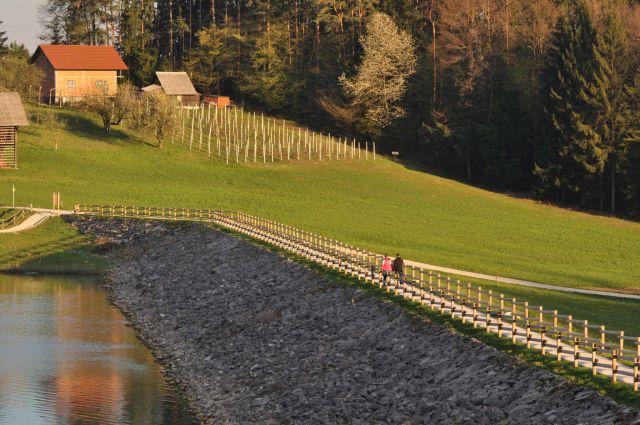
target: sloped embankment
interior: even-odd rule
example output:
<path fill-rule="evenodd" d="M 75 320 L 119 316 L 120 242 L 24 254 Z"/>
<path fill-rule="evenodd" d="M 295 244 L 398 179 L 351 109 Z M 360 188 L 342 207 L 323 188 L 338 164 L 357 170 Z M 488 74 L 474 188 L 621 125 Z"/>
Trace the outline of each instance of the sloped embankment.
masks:
<path fill-rule="evenodd" d="M 465 337 L 453 334 L 440 326 L 409 319 L 400 307 L 374 298 L 359 290 L 340 286 L 312 270 L 234 237 L 197 225 L 169 225 L 134 222 L 75 221 L 76 227 L 124 245 L 116 251 L 129 257 L 109 273 L 108 284 L 114 303 L 129 315 L 134 326 L 186 392 L 204 423 L 317 423 L 560 424 L 640 424 L 640 413 L 558 378 L 547 371 L 517 363 L 513 358 Z"/>

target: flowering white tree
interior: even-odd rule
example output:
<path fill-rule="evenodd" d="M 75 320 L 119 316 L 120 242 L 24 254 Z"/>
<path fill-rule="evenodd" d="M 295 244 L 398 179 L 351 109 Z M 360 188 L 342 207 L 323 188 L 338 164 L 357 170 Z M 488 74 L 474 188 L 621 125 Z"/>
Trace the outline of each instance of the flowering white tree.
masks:
<path fill-rule="evenodd" d="M 381 129 L 388 126 L 396 119 L 405 115 L 405 110 L 400 106 L 400 102 L 407 89 L 408 80 L 416 71 L 416 54 L 413 40 L 409 34 L 399 29 L 391 17 L 382 13 L 374 13 L 367 24 L 366 35 L 360 39 L 363 49 L 363 57 L 355 75 L 349 79 L 343 74 L 340 78 L 340 83 L 347 95 L 354 104 L 363 108 L 366 118 L 374 128 Z"/>

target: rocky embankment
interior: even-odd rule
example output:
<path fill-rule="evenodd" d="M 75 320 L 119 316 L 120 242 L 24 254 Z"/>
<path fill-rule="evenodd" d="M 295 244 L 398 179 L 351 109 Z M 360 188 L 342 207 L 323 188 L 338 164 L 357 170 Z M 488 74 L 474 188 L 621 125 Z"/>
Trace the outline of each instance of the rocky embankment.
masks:
<path fill-rule="evenodd" d="M 513 358 L 466 337 L 452 333 L 438 325 L 420 322 L 406 316 L 401 307 L 375 298 L 362 291 L 337 285 L 326 277 L 257 246 L 200 225 L 175 225 L 139 222 L 76 220 L 73 225 L 103 241 L 121 246 L 113 251 L 123 259 L 107 276 L 113 302 L 126 313 L 141 336 L 167 368 L 169 375 L 183 387 L 203 423 L 318 424 L 345 423 L 503 424 L 640 424 L 640 413 L 558 378 L 549 372 L 516 362 Z"/>

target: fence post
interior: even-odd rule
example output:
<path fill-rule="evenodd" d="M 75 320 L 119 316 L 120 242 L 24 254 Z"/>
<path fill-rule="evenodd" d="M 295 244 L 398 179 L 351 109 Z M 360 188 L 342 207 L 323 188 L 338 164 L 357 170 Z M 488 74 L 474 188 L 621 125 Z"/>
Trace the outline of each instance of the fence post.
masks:
<path fill-rule="evenodd" d="M 500 294 L 499 309 L 497 325 L 498 327 L 498 337 L 502 337 L 503 320 L 504 310 L 504 294 Z"/>
<path fill-rule="evenodd" d="M 638 392 L 640 380 L 640 356 L 637 356 L 634 363 L 633 374 L 633 390 Z"/>
<path fill-rule="evenodd" d="M 493 293 L 491 289 L 489 289 L 488 294 L 488 303 L 487 305 L 485 317 L 486 331 L 488 333 L 490 332 L 491 320 L 491 316 L 493 297 Z"/>
<path fill-rule="evenodd" d="M 618 369 L 617 364 L 618 350 L 614 349 L 613 351 L 612 349 L 611 371 L 612 375 L 612 382 L 615 383 L 617 382 L 617 373 Z"/>
<path fill-rule="evenodd" d="M 517 338 L 517 313 L 516 302 L 516 298 L 512 298 L 511 321 L 512 343 L 516 344 Z"/>

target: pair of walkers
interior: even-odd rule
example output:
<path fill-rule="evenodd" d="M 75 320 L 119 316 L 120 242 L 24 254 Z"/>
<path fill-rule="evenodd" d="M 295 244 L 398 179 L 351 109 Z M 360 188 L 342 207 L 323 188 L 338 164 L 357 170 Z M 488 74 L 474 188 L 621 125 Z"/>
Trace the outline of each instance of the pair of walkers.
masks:
<path fill-rule="evenodd" d="M 399 285 L 403 283 L 404 271 L 404 262 L 402 258 L 399 253 L 398 253 L 393 261 L 385 253 L 383 258 L 381 268 L 383 279 L 383 284 L 387 285 L 390 272 L 395 272 L 397 276 Z"/>

